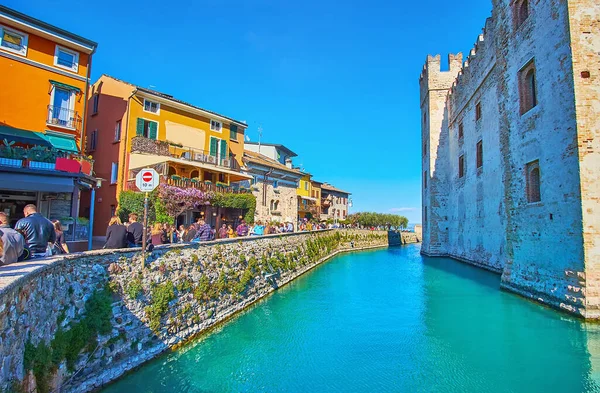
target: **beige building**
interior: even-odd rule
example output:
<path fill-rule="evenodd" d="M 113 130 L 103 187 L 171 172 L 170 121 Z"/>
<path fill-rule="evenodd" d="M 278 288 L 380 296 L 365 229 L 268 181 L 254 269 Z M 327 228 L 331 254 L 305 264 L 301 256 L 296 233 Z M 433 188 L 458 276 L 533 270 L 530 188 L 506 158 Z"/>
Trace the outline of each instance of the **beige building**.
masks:
<path fill-rule="evenodd" d="M 244 153 L 244 162 L 247 168 L 247 173 L 254 178 L 247 184 L 251 189 L 257 200 L 255 216 L 255 221 L 272 222 L 292 222 L 295 226 L 298 209 L 298 203 L 296 190 L 302 174 L 299 170 L 291 168 L 291 163 L 287 166 L 271 158 L 256 152 L 246 150 Z"/>
<path fill-rule="evenodd" d="M 351 193 L 338 189 L 332 185 L 324 182 L 321 186 L 321 220 L 333 219 L 334 220 L 345 220 L 348 214 L 349 208 L 349 197 Z"/>

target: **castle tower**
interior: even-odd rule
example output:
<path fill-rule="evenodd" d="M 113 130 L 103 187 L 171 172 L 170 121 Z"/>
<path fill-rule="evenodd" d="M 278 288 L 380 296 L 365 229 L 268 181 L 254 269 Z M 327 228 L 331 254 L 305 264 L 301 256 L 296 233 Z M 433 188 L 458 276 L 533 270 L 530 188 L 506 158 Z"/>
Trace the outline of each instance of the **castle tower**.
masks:
<path fill-rule="evenodd" d="M 428 56 L 427 60 L 420 78 L 420 97 L 422 132 L 422 218 L 423 228 L 422 253 L 429 255 L 446 255 L 447 231 L 447 214 L 446 210 L 447 198 L 447 186 L 448 176 L 446 172 L 448 167 L 448 149 L 439 149 L 443 145 L 448 145 L 447 97 L 454 81 L 462 68 L 462 53 L 454 55 L 449 54 L 449 71 L 441 71 L 440 55 Z"/>

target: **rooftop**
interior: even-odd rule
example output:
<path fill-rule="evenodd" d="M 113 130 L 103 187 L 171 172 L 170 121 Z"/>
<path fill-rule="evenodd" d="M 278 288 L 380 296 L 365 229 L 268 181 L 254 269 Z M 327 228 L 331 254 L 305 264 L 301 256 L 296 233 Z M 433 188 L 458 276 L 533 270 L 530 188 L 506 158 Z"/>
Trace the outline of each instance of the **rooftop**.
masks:
<path fill-rule="evenodd" d="M 234 119 L 220 114 L 216 112 L 202 108 L 181 100 L 175 98 L 171 95 L 142 87 L 122 80 L 112 76 L 105 74 L 102 75 L 104 76 L 120 82 L 125 83 L 134 87 L 138 91 L 150 95 L 162 98 L 163 99 L 184 105 L 197 110 L 220 117 L 229 121 L 239 126 L 245 128 L 249 127 L 246 123 Z"/>
<path fill-rule="evenodd" d="M 265 166 L 276 169 L 300 175 L 303 175 L 303 173 L 296 169 L 289 168 L 277 161 L 258 153 L 248 150 L 244 150 L 244 160 L 250 162 Z"/>
<path fill-rule="evenodd" d="M 341 190 L 337 188 L 332 185 L 327 183 L 323 183 L 321 187 L 322 190 L 325 190 L 337 192 L 346 194 L 351 195 L 351 193 L 346 191 Z"/>
<path fill-rule="evenodd" d="M 283 145 L 282 144 L 262 143 L 260 143 L 261 146 L 272 146 L 284 151 L 286 153 L 291 157 L 297 157 L 298 155 Z M 258 145 L 260 144 L 257 142 L 245 142 L 246 145 Z"/>
<path fill-rule="evenodd" d="M 32 27 L 42 30 L 48 33 L 52 33 L 64 39 L 67 39 L 73 41 L 78 44 L 89 48 L 91 52 L 95 51 L 98 44 L 95 42 L 80 36 L 37 19 L 2 5 L 0 5 L 0 16 L 3 16 L 8 19 L 31 26 Z"/>

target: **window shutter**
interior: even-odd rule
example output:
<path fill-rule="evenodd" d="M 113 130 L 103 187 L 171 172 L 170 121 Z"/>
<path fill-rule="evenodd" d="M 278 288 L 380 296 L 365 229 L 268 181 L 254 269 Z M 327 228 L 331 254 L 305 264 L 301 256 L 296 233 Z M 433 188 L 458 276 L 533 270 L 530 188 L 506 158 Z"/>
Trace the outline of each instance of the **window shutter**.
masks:
<path fill-rule="evenodd" d="M 221 140 L 221 159 L 223 159 L 227 158 L 227 143 L 225 140 Z"/>
<path fill-rule="evenodd" d="M 157 139 L 157 123 L 155 122 L 149 122 L 149 138 L 152 139 Z"/>
<path fill-rule="evenodd" d="M 137 120 L 136 133 L 137 136 L 143 136 L 144 134 L 144 121 L 142 118 L 138 118 Z"/>
<path fill-rule="evenodd" d="M 216 157 L 217 155 L 218 140 L 216 138 L 212 137 L 211 136 L 210 143 L 210 150 L 209 154 Z"/>
<path fill-rule="evenodd" d="M 237 139 L 237 132 L 238 128 L 237 125 L 231 124 L 230 127 L 230 139 L 235 140 Z"/>

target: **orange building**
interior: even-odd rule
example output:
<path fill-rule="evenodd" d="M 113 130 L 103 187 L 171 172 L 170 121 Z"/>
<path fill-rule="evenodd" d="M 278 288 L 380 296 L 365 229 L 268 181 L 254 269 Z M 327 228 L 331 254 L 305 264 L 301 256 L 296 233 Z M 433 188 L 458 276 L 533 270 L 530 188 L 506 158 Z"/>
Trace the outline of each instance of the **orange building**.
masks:
<path fill-rule="evenodd" d="M 206 191 L 232 191 L 232 184 L 252 177 L 241 172 L 243 161 L 245 123 L 230 118 L 176 99 L 172 96 L 140 87 L 103 74 L 90 88 L 89 98 L 87 151 L 94 157 L 96 176 L 105 179 L 103 185 L 97 192 L 95 209 L 96 213 L 94 236 L 104 236 L 110 218 L 117 211 L 119 194 L 126 190 L 136 191 L 135 176 L 142 168 L 153 167 L 161 176 L 161 183 L 183 188 L 192 187 Z M 179 224 L 186 224 L 205 214 L 209 223 L 216 224 L 218 220 L 211 218 L 218 213 L 208 208 L 187 212 L 178 219 Z"/>
<path fill-rule="evenodd" d="M 79 191 L 90 187 L 96 180 L 90 176 L 92 172 L 91 163 L 79 156 L 85 129 L 84 125 L 91 60 L 97 44 L 87 39 L 0 5 L 0 210 L 7 212 L 14 221 L 22 215 L 22 204 L 35 202 L 46 216 L 63 219 L 67 225 L 79 216 Z"/>

